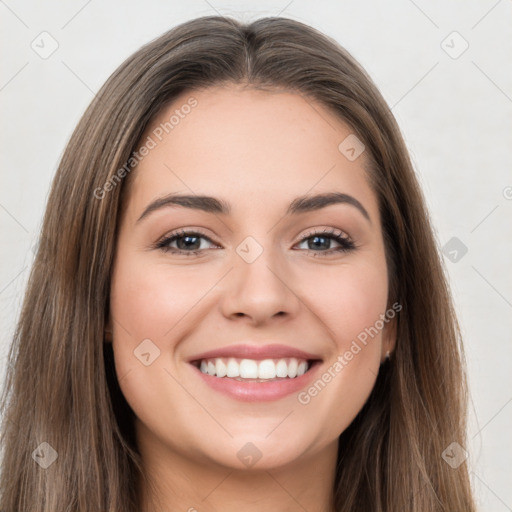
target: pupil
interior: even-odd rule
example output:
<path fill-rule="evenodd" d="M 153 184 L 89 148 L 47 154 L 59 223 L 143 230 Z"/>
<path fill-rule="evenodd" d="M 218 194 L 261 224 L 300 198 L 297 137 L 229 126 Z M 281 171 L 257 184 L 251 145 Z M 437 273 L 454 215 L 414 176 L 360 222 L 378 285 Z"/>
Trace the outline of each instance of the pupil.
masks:
<path fill-rule="evenodd" d="M 316 236 L 312 238 L 312 244 L 318 244 L 319 239 L 324 241 L 324 244 L 316 245 L 314 246 L 317 248 L 322 247 L 328 249 L 329 241 L 326 237 L 318 236 Z"/>
<path fill-rule="evenodd" d="M 187 237 L 182 237 L 177 239 L 177 244 L 179 249 L 189 248 L 198 249 L 197 244 L 199 237 L 195 236 L 185 236 Z M 195 242 L 190 242 L 191 240 L 195 240 Z"/>

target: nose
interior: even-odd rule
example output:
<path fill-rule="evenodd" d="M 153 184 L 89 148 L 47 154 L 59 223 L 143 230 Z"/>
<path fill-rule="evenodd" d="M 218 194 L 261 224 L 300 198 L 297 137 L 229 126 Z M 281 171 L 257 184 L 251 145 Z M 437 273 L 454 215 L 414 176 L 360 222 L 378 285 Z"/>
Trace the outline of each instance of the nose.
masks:
<path fill-rule="evenodd" d="M 248 322 L 254 325 L 264 324 L 274 319 L 295 317 L 299 312 L 301 302 L 293 288 L 293 281 L 291 273 L 285 262 L 267 247 L 256 260 L 250 263 L 237 255 L 235 257 L 235 268 L 230 272 L 221 301 L 221 309 L 225 317 L 230 319 L 243 318 Z"/>

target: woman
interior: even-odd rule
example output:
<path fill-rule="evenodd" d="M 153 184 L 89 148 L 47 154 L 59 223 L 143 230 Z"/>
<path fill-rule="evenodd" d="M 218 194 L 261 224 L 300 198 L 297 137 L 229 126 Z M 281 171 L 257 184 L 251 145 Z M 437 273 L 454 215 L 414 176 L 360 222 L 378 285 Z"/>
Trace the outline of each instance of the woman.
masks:
<path fill-rule="evenodd" d="M 58 511 L 285 510 L 332 511 L 474 511 L 465 458 L 466 388 L 459 331 L 423 198 L 396 122 L 374 84 L 346 51 L 307 25 L 281 18 L 266 18 L 247 25 L 221 17 L 204 17 L 178 26 L 133 54 L 106 82 L 81 120 L 66 149 L 52 187 L 36 257 L 11 353 L 3 404 L 3 457 L 0 506 L 4 510 Z"/>

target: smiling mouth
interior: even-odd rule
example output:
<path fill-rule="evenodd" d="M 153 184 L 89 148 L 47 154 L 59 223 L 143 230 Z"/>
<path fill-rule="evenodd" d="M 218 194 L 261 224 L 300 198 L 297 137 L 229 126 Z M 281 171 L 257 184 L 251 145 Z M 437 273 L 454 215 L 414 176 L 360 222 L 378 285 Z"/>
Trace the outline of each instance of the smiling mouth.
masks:
<path fill-rule="evenodd" d="M 294 379 L 303 375 L 309 371 L 319 360 L 308 360 L 290 357 L 286 358 L 255 360 L 256 359 L 226 358 L 218 357 L 193 361 L 192 364 L 204 374 L 223 379 L 230 379 L 242 382 L 268 382 L 272 381 Z"/>

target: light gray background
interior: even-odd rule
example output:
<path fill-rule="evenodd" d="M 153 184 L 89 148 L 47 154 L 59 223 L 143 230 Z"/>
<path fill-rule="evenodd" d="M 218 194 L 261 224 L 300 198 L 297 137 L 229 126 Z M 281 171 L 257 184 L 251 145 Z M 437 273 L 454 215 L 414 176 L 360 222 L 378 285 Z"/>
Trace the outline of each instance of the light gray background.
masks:
<path fill-rule="evenodd" d="M 402 129 L 426 195 L 441 249 L 454 237 L 468 248 L 467 253 L 446 251 L 445 261 L 465 339 L 471 390 L 469 445 L 471 476 L 482 511 L 512 511 L 512 363 L 511 359 L 512 297 L 512 172 L 511 116 L 512 110 L 512 4 L 511 0 L 454 1 L 394 0 L 390 2 L 366 1 L 251 1 L 197 0 L 188 2 L 75 0 L 66 2 L 46 1 L 43 6 L 33 1 L 0 0 L 0 38 L 3 48 L 3 64 L 0 74 L 0 92 L 2 160 L 0 198 L 0 379 L 6 367 L 6 355 L 22 299 L 50 183 L 67 140 L 93 95 L 121 62 L 142 45 L 177 24 L 197 16 L 218 13 L 248 21 L 266 15 L 282 15 L 311 24 L 336 39 L 352 53 L 370 73 L 390 105 Z M 55 52 L 44 60 L 37 52 L 49 51 L 52 44 L 59 44 Z"/>

